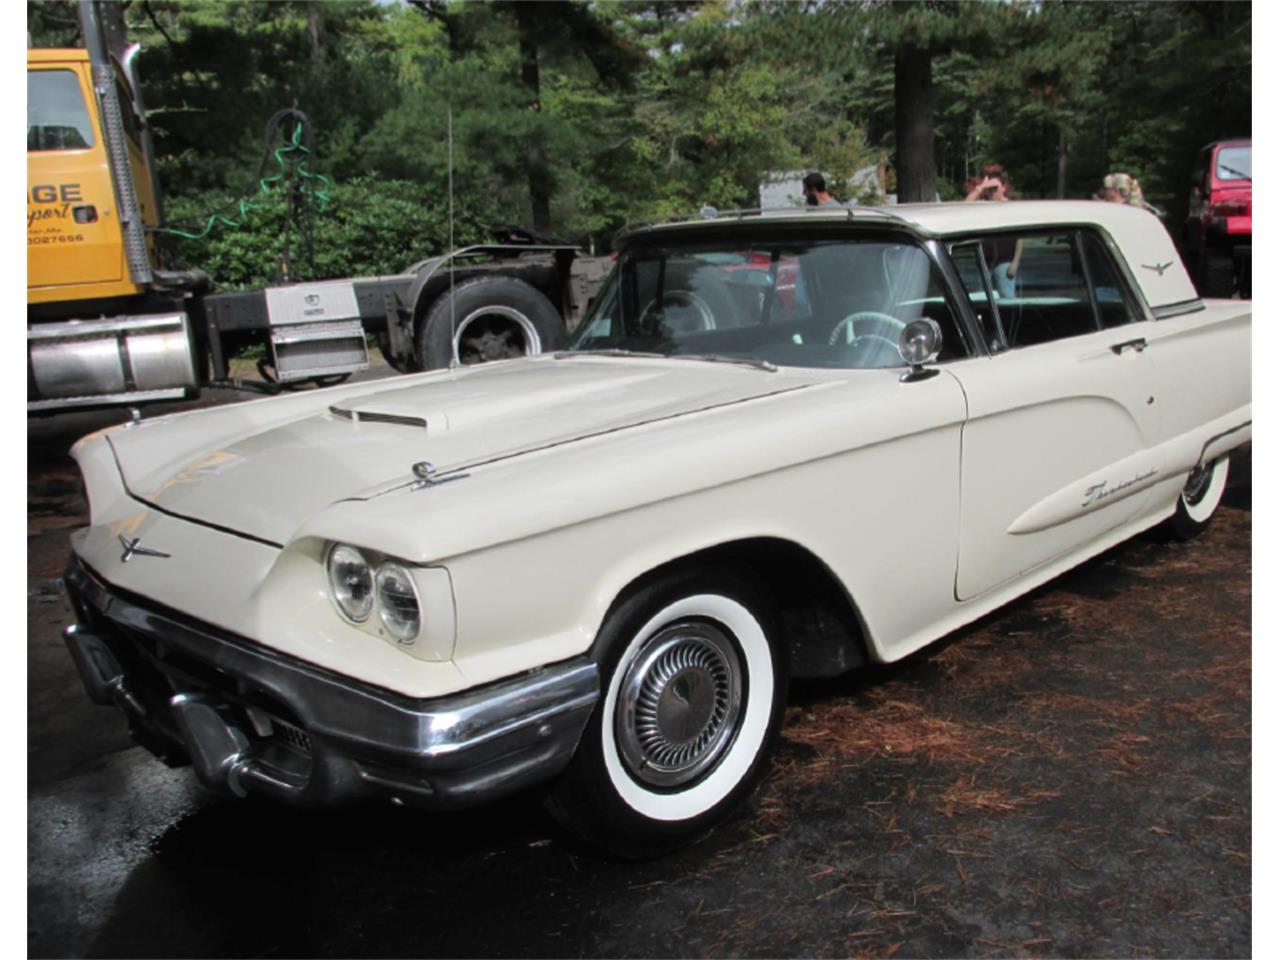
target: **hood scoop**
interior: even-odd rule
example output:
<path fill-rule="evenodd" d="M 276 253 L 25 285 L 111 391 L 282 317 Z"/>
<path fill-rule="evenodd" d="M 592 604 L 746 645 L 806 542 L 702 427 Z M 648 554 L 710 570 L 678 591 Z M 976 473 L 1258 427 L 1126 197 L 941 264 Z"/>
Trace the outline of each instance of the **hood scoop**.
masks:
<path fill-rule="evenodd" d="M 329 407 L 329 412 L 336 417 L 356 423 L 376 423 L 396 425 L 426 430 L 428 425 L 425 418 L 414 416 L 344 408 L 334 405 Z"/>

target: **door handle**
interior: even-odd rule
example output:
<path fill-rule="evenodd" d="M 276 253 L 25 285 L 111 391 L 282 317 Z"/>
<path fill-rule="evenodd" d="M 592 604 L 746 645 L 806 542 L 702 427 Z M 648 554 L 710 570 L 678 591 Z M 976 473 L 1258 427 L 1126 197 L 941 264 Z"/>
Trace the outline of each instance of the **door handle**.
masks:
<path fill-rule="evenodd" d="M 1131 348 L 1137 352 L 1141 352 L 1147 347 L 1147 342 L 1145 338 L 1134 339 L 1111 345 L 1110 349 L 1114 354 L 1119 355 L 1127 348 Z"/>

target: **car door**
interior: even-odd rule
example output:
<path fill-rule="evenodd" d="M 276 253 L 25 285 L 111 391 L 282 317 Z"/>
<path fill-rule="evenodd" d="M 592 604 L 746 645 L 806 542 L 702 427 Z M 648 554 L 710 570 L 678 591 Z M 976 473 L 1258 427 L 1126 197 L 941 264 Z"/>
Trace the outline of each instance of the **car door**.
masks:
<path fill-rule="evenodd" d="M 970 600 L 1079 549 L 1138 516 L 1159 473 L 1153 448 L 1156 420 L 1152 371 L 1143 347 L 1148 325 L 1100 238 L 1075 228 L 986 237 L 949 245 L 952 259 L 965 284 L 992 354 L 948 367 L 965 391 L 969 411 L 962 435 L 961 504 L 955 591 L 957 600 Z"/>

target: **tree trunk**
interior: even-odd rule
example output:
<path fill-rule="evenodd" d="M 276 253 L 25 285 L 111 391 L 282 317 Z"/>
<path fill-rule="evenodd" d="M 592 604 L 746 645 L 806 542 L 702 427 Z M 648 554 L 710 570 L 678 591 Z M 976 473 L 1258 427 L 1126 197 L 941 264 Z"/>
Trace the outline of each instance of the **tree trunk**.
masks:
<path fill-rule="evenodd" d="M 313 2 L 307 4 L 307 29 L 310 45 L 310 57 L 313 63 L 318 62 L 322 56 L 321 37 L 321 11 L 319 3 Z"/>
<path fill-rule="evenodd" d="M 898 202 L 932 202 L 937 196 L 937 178 L 934 151 L 934 92 L 931 74 L 931 52 L 924 48 L 905 43 L 895 52 L 894 86 L 898 192 Z"/>
<path fill-rule="evenodd" d="M 1065 199 L 1065 187 L 1067 164 L 1067 138 L 1065 128 L 1060 125 L 1059 134 L 1057 165 L 1056 198 Z"/>
<path fill-rule="evenodd" d="M 550 178 L 546 153 L 542 140 L 542 132 L 539 125 L 535 124 L 528 138 L 525 161 L 529 186 L 534 232 L 550 231 Z M 529 111 L 540 114 L 540 86 L 536 24 L 539 11 L 534 3 L 516 3 L 514 7 L 517 15 L 521 61 L 521 79 L 526 91 Z"/>

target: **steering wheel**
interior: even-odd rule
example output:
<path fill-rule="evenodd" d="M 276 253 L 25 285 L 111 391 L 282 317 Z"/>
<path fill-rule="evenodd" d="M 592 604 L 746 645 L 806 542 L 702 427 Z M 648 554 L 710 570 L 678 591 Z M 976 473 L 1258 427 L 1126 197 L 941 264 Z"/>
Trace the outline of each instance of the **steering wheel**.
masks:
<path fill-rule="evenodd" d="M 639 323 L 641 329 L 656 328 L 662 326 L 668 334 L 705 332 L 716 329 L 715 317 L 707 302 L 690 290 L 671 290 L 664 293 L 660 300 L 650 301 L 641 313 Z"/>
<path fill-rule="evenodd" d="M 833 327 L 828 344 L 834 346 L 841 343 L 851 345 L 864 340 L 876 341 L 884 344 L 896 351 L 899 345 L 899 335 L 906 325 L 904 321 L 885 313 L 873 311 L 863 311 L 848 315 Z"/>

